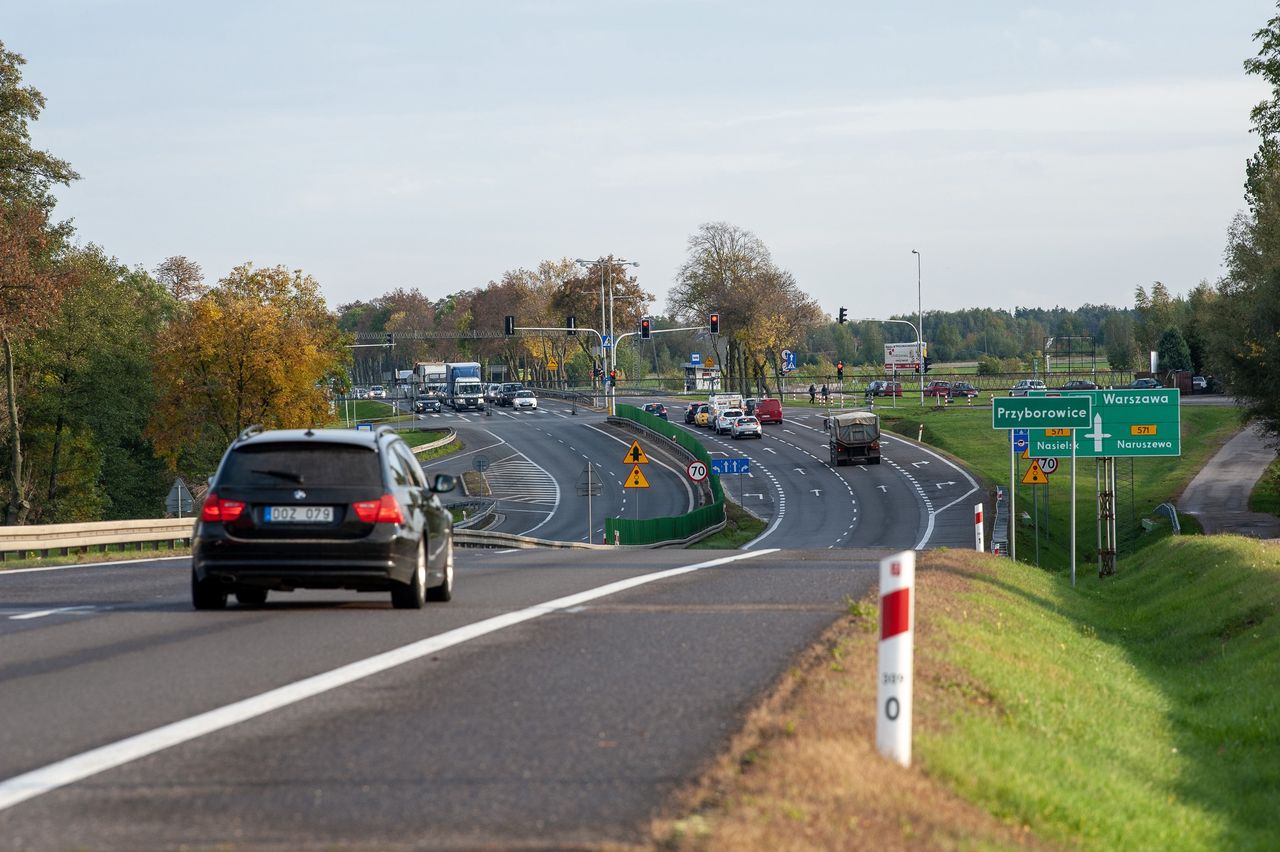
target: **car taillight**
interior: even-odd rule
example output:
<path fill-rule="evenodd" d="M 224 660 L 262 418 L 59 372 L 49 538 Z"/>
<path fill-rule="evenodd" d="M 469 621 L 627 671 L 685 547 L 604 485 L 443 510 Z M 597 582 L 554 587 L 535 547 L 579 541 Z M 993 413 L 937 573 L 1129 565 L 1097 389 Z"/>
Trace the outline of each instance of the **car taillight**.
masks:
<path fill-rule="evenodd" d="M 404 520 L 402 511 L 394 496 L 390 494 L 385 494 L 378 500 L 358 501 L 352 504 L 354 511 L 361 522 L 368 523 L 389 523 L 402 524 Z"/>
<path fill-rule="evenodd" d="M 238 519 L 244 511 L 245 505 L 242 501 L 227 500 L 220 498 L 215 494 L 210 493 L 202 507 L 201 521 L 231 523 Z"/>
<path fill-rule="evenodd" d="M 877 450 L 880 448 L 880 444 L 879 440 L 876 440 L 872 442 L 871 446 L 872 448 Z"/>

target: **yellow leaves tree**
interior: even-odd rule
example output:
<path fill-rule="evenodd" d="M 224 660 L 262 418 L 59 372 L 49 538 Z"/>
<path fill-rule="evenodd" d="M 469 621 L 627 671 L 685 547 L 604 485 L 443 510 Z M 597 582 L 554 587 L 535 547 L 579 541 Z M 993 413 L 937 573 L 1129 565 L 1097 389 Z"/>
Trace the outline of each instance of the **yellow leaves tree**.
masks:
<path fill-rule="evenodd" d="M 190 313 L 170 325 L 159 337 L 155 370 L 159 400 L 148 431 L 159 453 L 175 469 L 183 459 L 207 466 L 243 428 L 256 423 L 268 428 L 297 428 L 319 425 L 329 420 L 330 384 L 343 375 L 349 356 L 335 318 L 327 310 L 315 280 L 298 270 L 290 271 L 281 266 L 261 269 L 245 264 L 234 269 L 219 285 L 192 303 Z"/>

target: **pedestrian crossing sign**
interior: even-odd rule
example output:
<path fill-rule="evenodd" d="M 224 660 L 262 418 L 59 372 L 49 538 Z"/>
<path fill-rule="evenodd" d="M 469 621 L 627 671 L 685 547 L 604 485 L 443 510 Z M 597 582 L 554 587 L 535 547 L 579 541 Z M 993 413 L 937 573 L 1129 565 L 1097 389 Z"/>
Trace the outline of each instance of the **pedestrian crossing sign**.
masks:
<path fill-rule="evenodd" d="M 648 488 L 649 484 L 638 464 L 633 466 L 632 470 L 627 479 L 624 486 L 626 488 Z"/>
<path fill-rule="evenodd" d="M 1039 460 L 1033 460 L 1021 480 L 1022 484 L 1039 485 L 1047 485 L 1048 479 L 1042 470 L 1040 466 Z"/>

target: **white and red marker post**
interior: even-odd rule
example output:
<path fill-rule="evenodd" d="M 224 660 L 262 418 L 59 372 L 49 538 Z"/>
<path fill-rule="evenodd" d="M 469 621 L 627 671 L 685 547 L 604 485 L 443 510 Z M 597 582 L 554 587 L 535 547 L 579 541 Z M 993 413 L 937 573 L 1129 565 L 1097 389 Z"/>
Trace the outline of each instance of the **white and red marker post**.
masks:
<path fill-rule="evenodd" d="M 983 504 L 979 503 L 974 505 L 975 541 L 975 550 L 983 553 L 985 548 L 984 537 Z"/>
<path fill-rule="evenodd" d="M 880 634 L 877 697 L 877 720 L 876 731 L 877 749 L 882 755 L 904 766 L 910 766 L 912 741 L 912 711 L 915 551 L 905 551 L 880 560 Z"/>

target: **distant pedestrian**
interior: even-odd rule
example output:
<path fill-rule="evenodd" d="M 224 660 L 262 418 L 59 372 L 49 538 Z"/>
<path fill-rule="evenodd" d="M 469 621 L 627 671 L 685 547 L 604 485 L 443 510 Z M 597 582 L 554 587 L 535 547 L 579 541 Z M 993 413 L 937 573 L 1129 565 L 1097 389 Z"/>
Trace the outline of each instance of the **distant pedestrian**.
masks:
<path fill-rule="evenodd" d="M 821 389 L 821 394 L 823 398 L 824 404 L 829 403 L 829 391 L 828 386 L 824 383 Z"/>
<path fill-rule="evenodd" d="M 812 382 L 808 390 L 810 398 L 811 405 L 815 404 L 817 391 L 816 387 Z"/>

